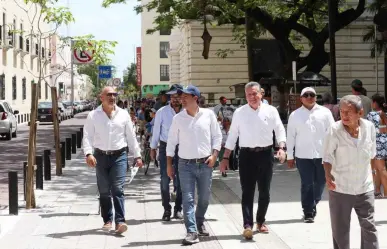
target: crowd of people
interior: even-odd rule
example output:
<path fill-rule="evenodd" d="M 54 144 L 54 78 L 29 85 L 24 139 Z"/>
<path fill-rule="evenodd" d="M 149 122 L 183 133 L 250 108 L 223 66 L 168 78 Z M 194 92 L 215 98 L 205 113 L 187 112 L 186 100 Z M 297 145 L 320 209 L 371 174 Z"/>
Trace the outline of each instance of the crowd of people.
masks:
<path fill-rule="evenodd" d="M 128 228 L 124 222 L 123 185 L 127 162 L 127 147 L 133 153 L 137 166 L 142 166 L 141 151 L 136 136 L 150 144 L 152 160 L 159 163 L 161 204 L 164 209 L 160 219 L 167 222 L 173 219 L 184 219 L 187 234 L 181 243 L 188 245 L 199 243 L 199 236 L 210 236 L 205 224 L 205 215 L 210 199 L 213 169 L 218 167 L 223 177 L 227 177 L 227 170 L 238 170 L 242 192 L 243 237 L 250 241 L 253 237 L 254 223 L 258 232 L 267 234 L 266 215 L 270 201 L 270 189 L 275 158 L 281 163 L 287 162 L 289 168 L 297 168 L 301 181 L 301 205 L 304 215 L 304 223 L 313 223 L 317 214 L 317 207 L 326 186 L 329 192 L 329 203 L 334 249 L 349 249 L 350 212 L 355 209 L 361 228 L 361 249 L 379 249 L 374 217 L 374 199 L 387 196 L 387 175 L 385 161 L 387 154 L 387 122 L 384 97 L 378 93 L 368 98 L 360 80 L 353 80 L 352 85 L 352 94 L 341 98 L 339 104 L 333 104 L 332 97 L 329 93 L 323 94 L 323 105 L 317 104 L 317 91 L 311 87 L 303 88 L 300 95 L 302 106 L 290 114 L 286 129 L 282 122 L 277 109 L 264 99 L 264 89 L 256 82 L 246 83 L 245 90 L 247 104 L 237 108 L 227 104 L 227 99 L 222 96 L 218 105 L 211 109 L 203 107 L 203 99 L 199 89 L 192 85 L 185 87 L 175 84 L 156 101 L 143 99 L 130 103 L 126 101 L 117 101 L 117 94 L 114 88 L 106 87 L 101 94 L 102 105 L 89 114 L 85 125 L 83 146 L 88 166 L 97 168 L 97 183 L 101 198 L 101 212 L 105 229 L 111 229 L 113 220 L 111 197 L 114 203 L 116 231 L 122 233 Z M 253 211 L 255 190 L 258 186 L 258 211 L 254 217 Z M 170 184 L 172 180 L 175 195 L 173 211 L 171 204 Z M 195 210 L 195 188 L 198 198 Z M 275 143 L 279 149 L 273 154 Z"/>

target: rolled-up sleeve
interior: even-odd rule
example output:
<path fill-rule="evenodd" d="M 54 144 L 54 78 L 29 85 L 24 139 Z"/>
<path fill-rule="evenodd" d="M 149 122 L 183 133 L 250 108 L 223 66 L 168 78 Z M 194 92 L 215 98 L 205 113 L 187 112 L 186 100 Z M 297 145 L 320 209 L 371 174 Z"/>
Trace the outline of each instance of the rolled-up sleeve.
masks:
<path fill-rule="evenodd" d="M 135 132 L 133 128 L 133 124 L 129 115 L 128 113 L 126 118 L 127 120 L 125 129 L 125 133 L 128 146 L 133 152 L 134 159 L 135 158 L 140 158 L 141 156 L 141 150 L 137 140 Z"/>
<path fill-rule="evenodd" d="M 176 146 L 179 142 L 179 133 L 178 122 L 175 115 L 172 121 L 171 127 L 170 127 L 168 135 L 166 151 L 166 155 L 169 157 L 174 157 L 175 153 L 175 150 Z"/>
<path fill-rule="evenodd" d="M 222 133 L 218 122 L 214 113 L 212 112 L 210 113 L 211 123 L 211 140 L 212 150 L 215 150 L 220 151 L 222 143 Z"/>
<path fill-rule="evenodd" d="M 232 150 L 234 150 L 237 140 L 239 136 L 239 116 L 239 112 L 238 110 L 234 113 L 230 128 L 226 143 L 224 147 L 227 149 Z"/>
<path fill-rule="evenodd" d="M 376 156 L 376 130 L 374 125 L 371 125 L 371 138 L 372 142 L 371 153 L 371 159 L 374 159 Z"/>
<path fill-rule="evenodd" d="M 87 117 L 83 130 L 84 134 L 83 141 L 83 151 L 85 156 L 88 154 L 92 154 L 93 152 L 93 146 L 95 127 L 94 128 L 93 116 L 94 112 L 90 112 Z"/>
<path fill-rule="evenodd" d="M 335 152 L 337 148 L 337 137 L 336 137 L 334 132 L 334 128 L 331 126 L 328 130 L 324 139 L 323 146 L 323 161 L 332 165 L 335 161 Z"/>
<path fill-rule="evenodd" d="M 162 109 L 158 111 L 157 111 L 156 115 L 154 119 L 154 123 L 152 133 L 152 138 L 151 143 L 150 145 L 151 149 L 156 149 L 158 145 L 160 137 L 162 114 Z"/>
<path fill-rule="evenodd" d="M 276 139 L 279 145 L 280 142 L 286 143 L 286 132 L 278 111 L 277 109 L 273 107 L 274 113 L 274 128 Z"/>
<path fill-rule="evenodd" d="M 287 157 L 288 160 L 293 160 L 294 158 L 295 141 L 296 137 L 296 123 L 295 125 L 296 120 L 295 118 L 294 111 L 290 116 L 288 121 L 287 128 L 287 148 L 288 152 Z"/>

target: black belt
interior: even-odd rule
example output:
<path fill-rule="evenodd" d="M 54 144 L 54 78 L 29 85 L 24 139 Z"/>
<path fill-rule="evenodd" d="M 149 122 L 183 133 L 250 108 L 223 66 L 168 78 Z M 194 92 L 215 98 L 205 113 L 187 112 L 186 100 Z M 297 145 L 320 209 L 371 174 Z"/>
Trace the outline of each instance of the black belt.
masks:
<path fill-rule="evenodd" d="M 127 147 L 123 147 L 123 148 L 116 150 L 111 150 L 107 151 L 101 150 L 97 148 L 95 148 L 95 152 L 106 155 L 117 155 L 123 153 L 121 152 L 127 151 Z"/>
<path fill-rule="evenodd" d="M 252 152 L 258 152 L 270 150 L 272 149 L 272 145 L 264 147 L 253 147 L 255 148 L 248 147 L 241 147 L 241 150 L 244 150 Z"/>
<path fill-rule="evenodd" d="M 200 164 L 205 163 L 205 162 L 208 158 L 209 157 L 205 157 L 203 158 L 191 159 L 187 159 L 181 158 L 179 159 L 185 161 L 187 163 L 193 164 L 191 163 Z"/>
<path fill-rule="evenodd" d="M 160 140 L 160 145 L 165 145 L 166 147 L 167 143 L 165 142 Z"/>

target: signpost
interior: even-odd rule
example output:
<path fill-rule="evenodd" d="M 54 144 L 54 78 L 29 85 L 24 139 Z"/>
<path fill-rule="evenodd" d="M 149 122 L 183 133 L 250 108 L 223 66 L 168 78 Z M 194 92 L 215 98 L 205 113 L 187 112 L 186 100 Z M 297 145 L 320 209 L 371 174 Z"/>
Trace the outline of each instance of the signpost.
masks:
<path fill-rule="evenodd" d="M 112 78 L 112 66 L 99 66 L 98 68 L 99 74 L 99 78 L 102 79 L 108 79 Z"/>
<path fill-rule="evenodd" d="M 121 85 L 121 79 L 119 78 L 114 78 L 112 82 L 113 86 L 117 87 Z"/>

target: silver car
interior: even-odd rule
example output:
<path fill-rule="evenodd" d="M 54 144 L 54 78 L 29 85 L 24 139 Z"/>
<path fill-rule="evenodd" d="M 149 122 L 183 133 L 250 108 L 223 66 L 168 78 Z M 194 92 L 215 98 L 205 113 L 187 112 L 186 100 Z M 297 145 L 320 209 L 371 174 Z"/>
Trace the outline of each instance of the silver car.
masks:
<path fill-rule="evenodd" d="M 0 101 L 0 135 L 4 135 L 6 140 L 11 140 L 12 138 L 17 136 L 17 119 L 16 115 L 20 112 L 16 110 L 14 111 L 13 111 L 11 106 L 8 102 L 4 101 Z"/>

